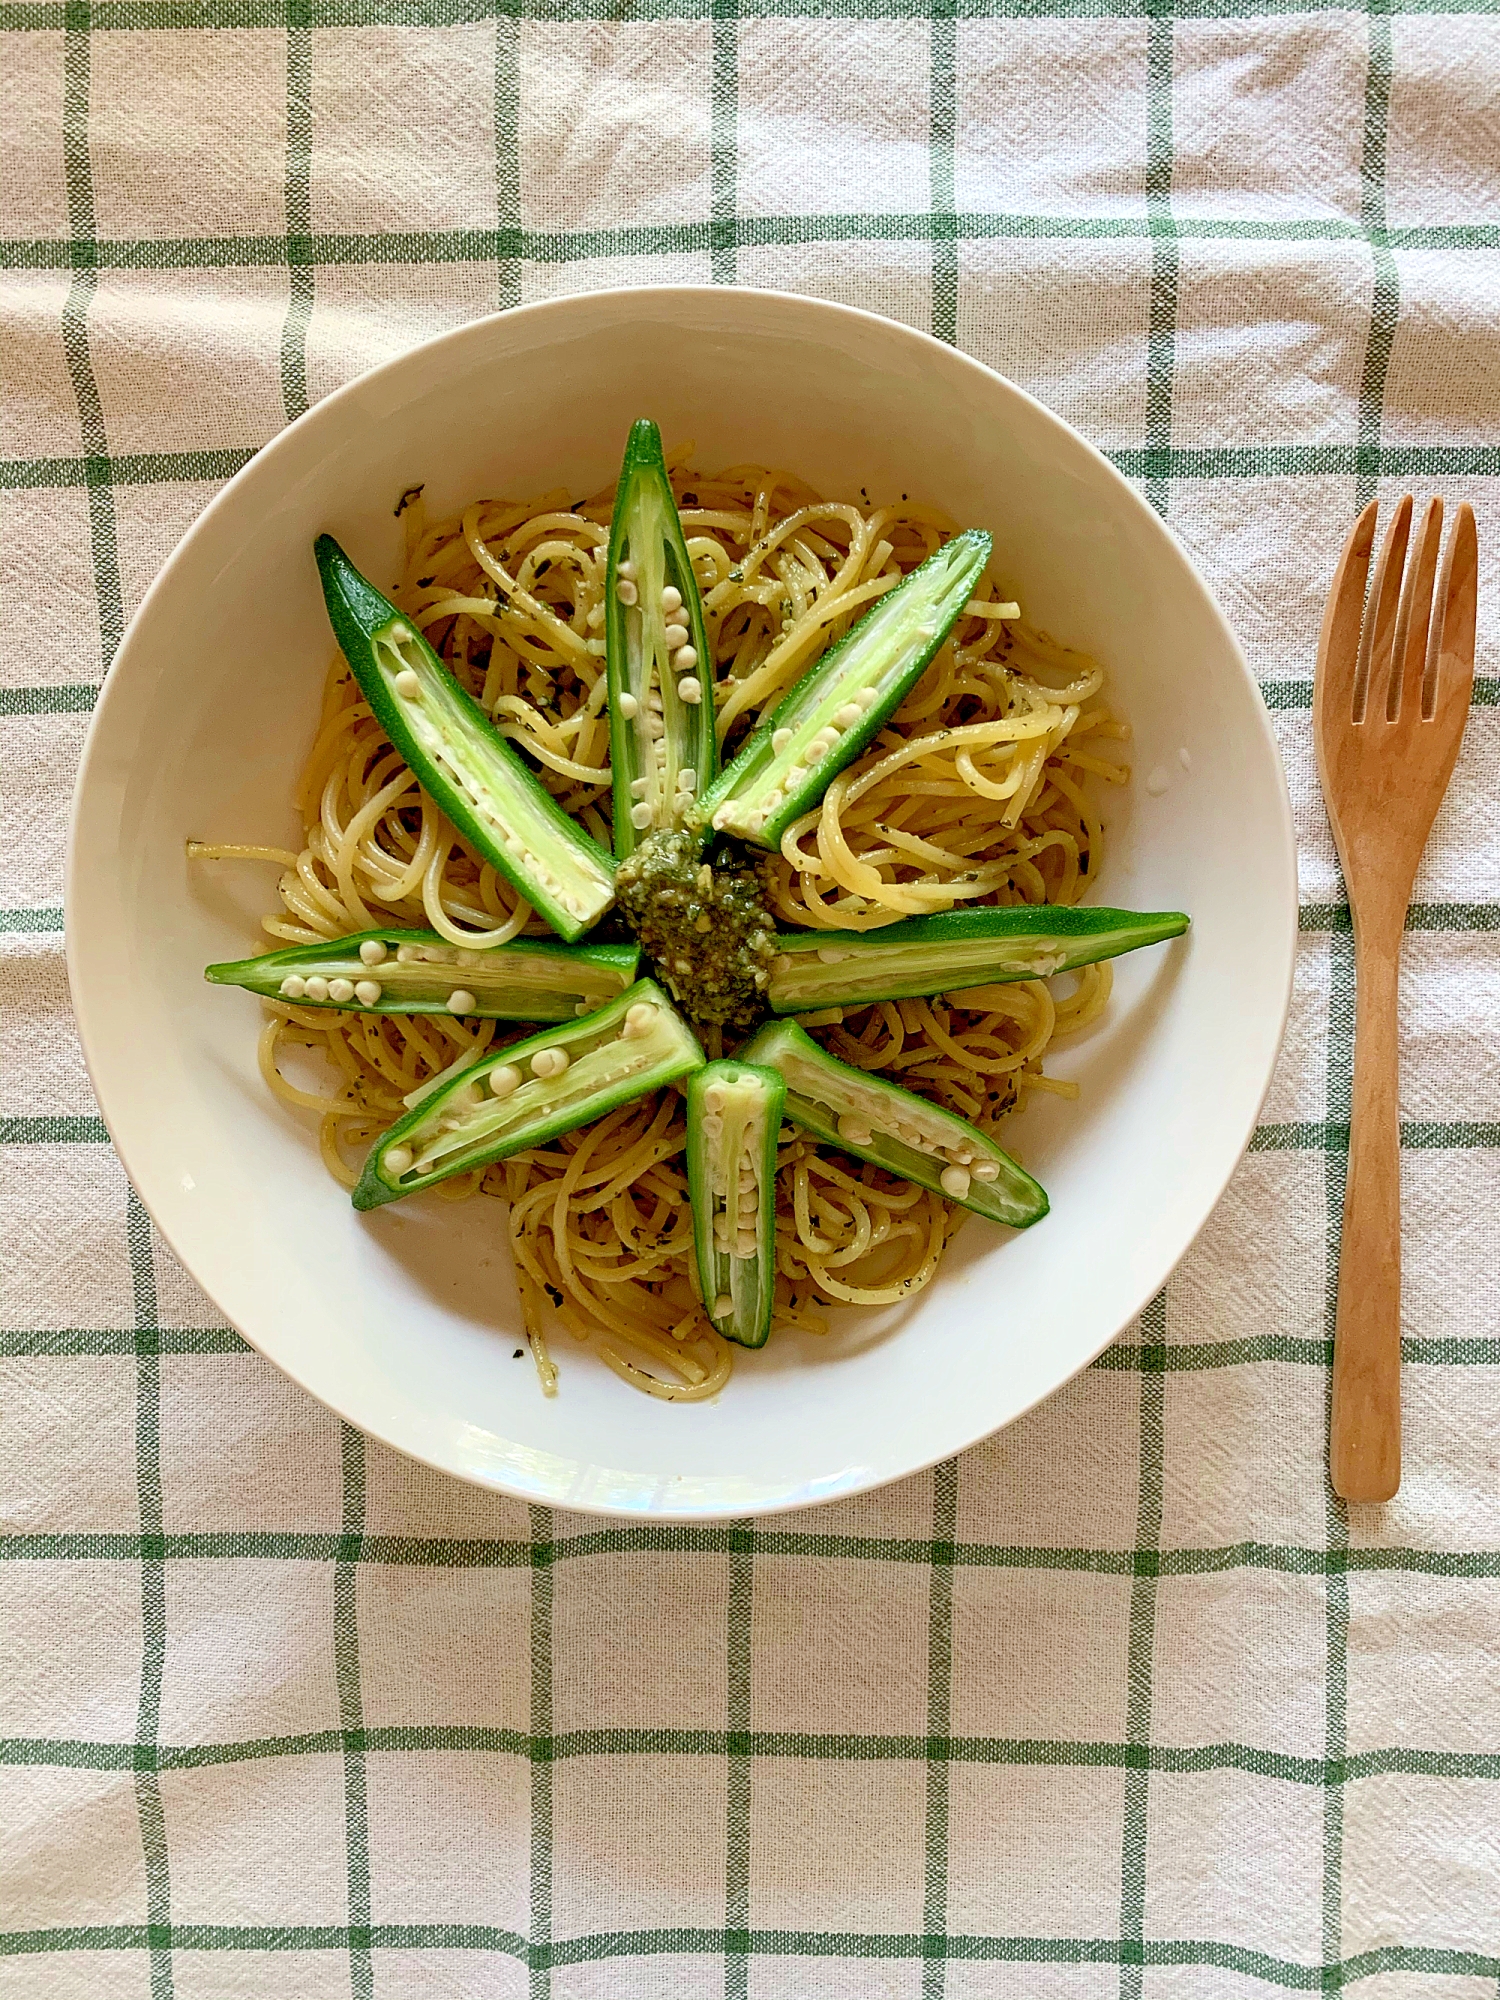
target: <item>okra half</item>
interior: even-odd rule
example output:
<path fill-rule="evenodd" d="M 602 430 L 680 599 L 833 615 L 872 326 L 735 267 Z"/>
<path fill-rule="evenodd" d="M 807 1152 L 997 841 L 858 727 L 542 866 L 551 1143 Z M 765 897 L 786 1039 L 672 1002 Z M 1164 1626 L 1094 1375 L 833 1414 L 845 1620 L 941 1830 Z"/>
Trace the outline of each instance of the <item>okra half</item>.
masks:
<path fill-rule="evenodd" d="M 708 788 L 717 766 L 712 660 L 701 602 L 664 460 L 659 430 L 654 422 L 642 419 L 632 427 L 624 456 L 613 513 L 606 585 L 606 636 L 616 856 L 625 857 L 652 831 L 681 828 L 700 791 Z"/>
<path fill-rule="evenodd" d="M 687 1161 L 698 1285 L 706 1314 L 722 1336 L 749 1348 L 764 1345 L 770 1331 L 775 1271 L 775 1184 L 778 1136 L 786 1094 L 786 1082 L 776 1070 L 732 1060 L 711 1061 L 691 1077 L 687 1090 Z"/>
<path fill-rule="evenodd" d="M 778 935 L 768 994 L 773 1012 L 792 1013 L 828 1005 L 850 1006 L 873 1001 L 961 992 L 965 987 L 1047 977 L 1176 937 L 1188 929 L 1189 917 L 1179 912 L 1140 913 L 1106 907 L 1020 906 L 955 911 L 912 919 L 869 932 L 807 932 Z"/>
<path fill-rule="evenodd" d="M 1048 1199 L 1040 1185 L 989 1137 L 959 1117 L 895 1085 L 828 1055 L 794 1022 L 768 1022 L 741 1052 L 744 1061 L 776 1069 L 786 1081 L 785 1116 L 821 1139 L 991 1219 L 1019 1229 L 1035 1223 L 1048 1212 Z"/>
<path fill-rule="evenodd" d="M 458 683 L 417 628 L 355 568 L 331 535 L 317 539 L 316 552 L 329 616 L 336 638 L 376 718 L 423 788 L 480 855 L 505 876 L 554 930 L 571 942 L 592 927 L 614 901 L 613 861 L 557 803 L 495 727 L 483 709 Z"/>
<path fill-rule="evenodd" d="M 700 799 L 698 823 L 774 850 L 790 822 L 816 805 L 832 779 L 864 749 L 905 697 L 947 637 L 981 579 L 991 553 L 991 538 L 981 530 L 967 530 L 939 548 L 924 564 L 883 597 L 792 688 Z"/>
<path fill-rule="evenodd" d="M 706 1058 L 692 1031 L 655 982 L 642 979 L 605 1007 L 566 1026 L 550 1028 L 484 1058 L 423 1099 L 376 1141 L 352 1195 L 356 1209 L 371 1209 L 561 1135 L 700 1068 Z"/>
<path fill-rule="evenodd" d="M 569 1020 L 598 1008 L 631 986 L 641 953 L 638 944 L 565 945 L 552 940 L 525 938 L 485 948 L 455 947 L 432 931 L 381 927 L 333 940 L 291 947 L 242 961 L 207 966 L 205 979 L 308 1006 L 394 1014 L 450 1014 L 470 1017 L 535 1021 Z"/>

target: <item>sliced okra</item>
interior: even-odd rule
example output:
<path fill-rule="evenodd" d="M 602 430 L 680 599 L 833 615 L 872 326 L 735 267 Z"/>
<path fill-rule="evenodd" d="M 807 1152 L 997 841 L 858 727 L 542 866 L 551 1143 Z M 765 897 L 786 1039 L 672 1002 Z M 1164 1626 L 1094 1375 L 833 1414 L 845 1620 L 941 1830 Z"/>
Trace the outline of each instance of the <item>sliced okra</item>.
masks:
<path fill-rule="evenodd" d="M 741 1051 L 742 1060 L 776 1069 L 786 1081 L 785 1116 L 823 1140 L 993 1220 L 1023 1229 L 1047 1214 L 1048 1198 L 1039 1184 L 985 1134 L 952 1113 L 826 1053 L 794 1022 L 768 1022 Z"/>
<path fill-rule="evenodd" d="M 709 1319 L 723 1336 L 749 1348 L 764 1345 L 770 1330 L 775 1271 L 775 1184 L 778 1137 L 787 1085 L 777 1071 L 734 1060 L 711 1061 L 690 1078 L 687 1093 L 687 1166 L 694 1227 L 695 1262 L 701 1299 Z"/>
<path fill-rule="evenodd" d="M 614 862 L 559 805 L 466 690 L 462 688 L 417 628 L 354 567 L 332 536 L 321 535 L 315 546 L 329 617 L 340 646 L 377 720 L 424 789 L 476 851 L 503 875 L 561 937 L 573 942 L 594 925 L 614 901 Z"/>
<path fill-rule="evenodd" d="M 645 419 L 631 427 L 613 511 L 606 586 L 606 635 L 616 856 L 625 857 L 652 831 L 680 829 L 715 773 L 717 762 L 712 660 L 700 597 L 664 460 L 659 429 Z"/>
<path fill-rule="evenodd" d="M 851 1006 L 878 1000 L 961 992 L 966 987 L 1048 977 L 1178 936 L 1188 928 L 1188 916 L 1175 912 L 1142 913 L 1108 908 L 1023 905 L 953 911 L 909 920 L 864 933 L 828 931 L 778 935 L 768 994 L 773 1012 L 792 1013 L 829 1005 Z"/>
<path fill-rule="evenodd" d="M 536 1021 L 567 1020 L 592 1011 L 625 990 L 635 978 L 641 949 L 635 943 L 567 946 L 552 940 L 524 938 L 489 947 L 456 947 L 430 930 L 378 928 L 336 939 L 291 947 L 242 961 L 207 966 L 206 980 L 309 1006 L 405 1015 L 442 1013 L 472 1017 Z"/>
<path fill-rule="evenodd" d="M 905 697 L 947 637 L 981 579 L 991 553 L 991 538 L 981 530 L 967 530 L 940 547 L 925 563 L 879 600 L 792 688 L 701 797 L 698 823 L 774 850 L 787 825 L 818 802 L 832 779 L 864 749 Z"/>
<path fill-rule="evenodd" d="M 545 1030 L 483 1058 L 422 1099 L 374 1144 L 353 1194 L 356 1209 L 374 1208 L 557 1137 L 698 1069 L 706 1059 L 696 1037 L 657 984 L 642 979 L 613 1001 L 584 1018 Z"/>

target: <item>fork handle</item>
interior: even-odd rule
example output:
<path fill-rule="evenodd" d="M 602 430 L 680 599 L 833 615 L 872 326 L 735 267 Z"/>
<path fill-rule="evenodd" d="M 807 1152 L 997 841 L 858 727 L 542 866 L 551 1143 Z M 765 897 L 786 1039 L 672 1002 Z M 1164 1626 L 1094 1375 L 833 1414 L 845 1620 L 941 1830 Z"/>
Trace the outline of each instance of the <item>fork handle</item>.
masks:
<path fill-rule="evenodd" d="M 1382 1501 L 1396 1493 L 1400 1478 L 1400 1242 L 1398 1032 L 1399 958 L 1405 911 L 1391 901 L 1373 922 L 1355 920 L 1356 1022 L 1349 1155 L 1340 1252 L 1332 1387 L 1330 1467 L 1334 1490 L 1348 1500 Z"/>

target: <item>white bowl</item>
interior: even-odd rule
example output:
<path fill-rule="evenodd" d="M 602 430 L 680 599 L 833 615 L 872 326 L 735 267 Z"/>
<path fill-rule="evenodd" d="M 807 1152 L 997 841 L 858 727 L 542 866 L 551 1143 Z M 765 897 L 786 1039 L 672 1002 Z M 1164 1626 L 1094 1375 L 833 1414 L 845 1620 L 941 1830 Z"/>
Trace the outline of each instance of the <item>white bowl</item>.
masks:
<path fill-rule="evenodd" d="M 150 1212 L 188 1270 L 245 1338 L 350 1422 L 436 1467 L 527 1499 L 593 1511 L 699 1519 L 771 1512 L 849 1493 L 913 1472 L 1006 1424 L 1081 1369 L 1153 1296 L 1209 1215 L 1251 1134 L 1284 1027 L 1295 934 L 1294 850 L 1287 796 L 1266 714 L 1233 636 L 1181 550 L 1123 479 L 1064 423 L 982 366 L 892 322 L 811 300 L 747 290 L 663 287 L 570 297 L 473 323 L 377 369 L 319 405 L 259 454 L 209 507 L 163 570 L 132 623 L 92 721 L 76 797 L 67 893 L 69 969 L 89 1069 L 112 1139 Z M 322 1167 L 311 1120 L 272 1101 L 256 1072 L 257 1003 L 203 983 L 206 962 L 241 956 L 276 888 L 271 868 L 187 863 L 189 837 L 298 844 L 291 788 L 310 739 L 331 644 L 311 548 L 329 529 L 378 580 L 398 570 L 397 495 L 419 481 L 438 514 L 479 495 L 596 490 L 612 478 L 629 422 L 648 413 L 706 469 L 749 459 L 787 466 L 828 494 L 917 495 L 995 534 L 999 567 L 1033 621 L 1103 659 L 1134 730 L 1135 785 L 1107 802 L 1108 851 L 1099 900 L 1193 915 L 1187 939 L 1122 960 L 1106 1023 L 1052 1065 L 1083 1084 L 1079 1102 L 1035 1101 L 1008 1135 L 1051 1194 L 1050 1218 L 1021 1236 L 969 1219 L 934 1284 L 903 1312 L 847 1314 L 827 1338 L 778 1332 L 711 1404 L 678 1406 L 640 1396 L 560 1334 L 561 1393 L 544 1401 L 519 1345 L 502 1212 L 493 1202 L 413 1202 L 361 1217 Z"/>

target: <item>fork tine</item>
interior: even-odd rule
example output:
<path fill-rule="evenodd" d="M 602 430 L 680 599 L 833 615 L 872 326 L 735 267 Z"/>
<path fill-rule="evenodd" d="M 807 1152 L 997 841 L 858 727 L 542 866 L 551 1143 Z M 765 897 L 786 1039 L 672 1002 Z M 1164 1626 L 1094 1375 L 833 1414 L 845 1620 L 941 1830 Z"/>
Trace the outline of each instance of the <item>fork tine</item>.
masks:
<path fill-rule="evenodd" d="M 1315 708 L 1330 722 L 1346 720 L 1352 709 L 1364 598 L 1376 525 L 1377 502 L 1371 501 L 1358 517 L 1349 534 L 1325 607 L 1315 671 Z"/>
<path fill-rule="evenodd" d="M 1353 700 L 1354 720 L 1361 723 L 1372 706 L 1378 713 L 1385 704 L 1399 611 L 1401 583 L 1413 508 L 1413 497 L 1408 494 L 1399 502 L 1391 521 L 1377 562 L 1365 616 Z"/>
<path fill-rule="evenodd" d="M 1422 714 L 1431 720 L 1440 698 L 1466 712 L 1471 698 L 1474 666 L 1477 600 L 1477 536 L 1474 513 L 1468 502 L 1457 507 L 1438 582 L 1437 603 L 1424 678 Z"/>
<path fill-rule="evenodd" d="M 1404 711 L 1410 720 L 1418 715 L 1430 645 L 1429 628 L 1443 522 L 1443 502 L 1434 496 L 1423 510 L 1417 529 L 1414 551 L 1405 567 L 1386 708 L 1387 719 L 1394 721 Z"/>

